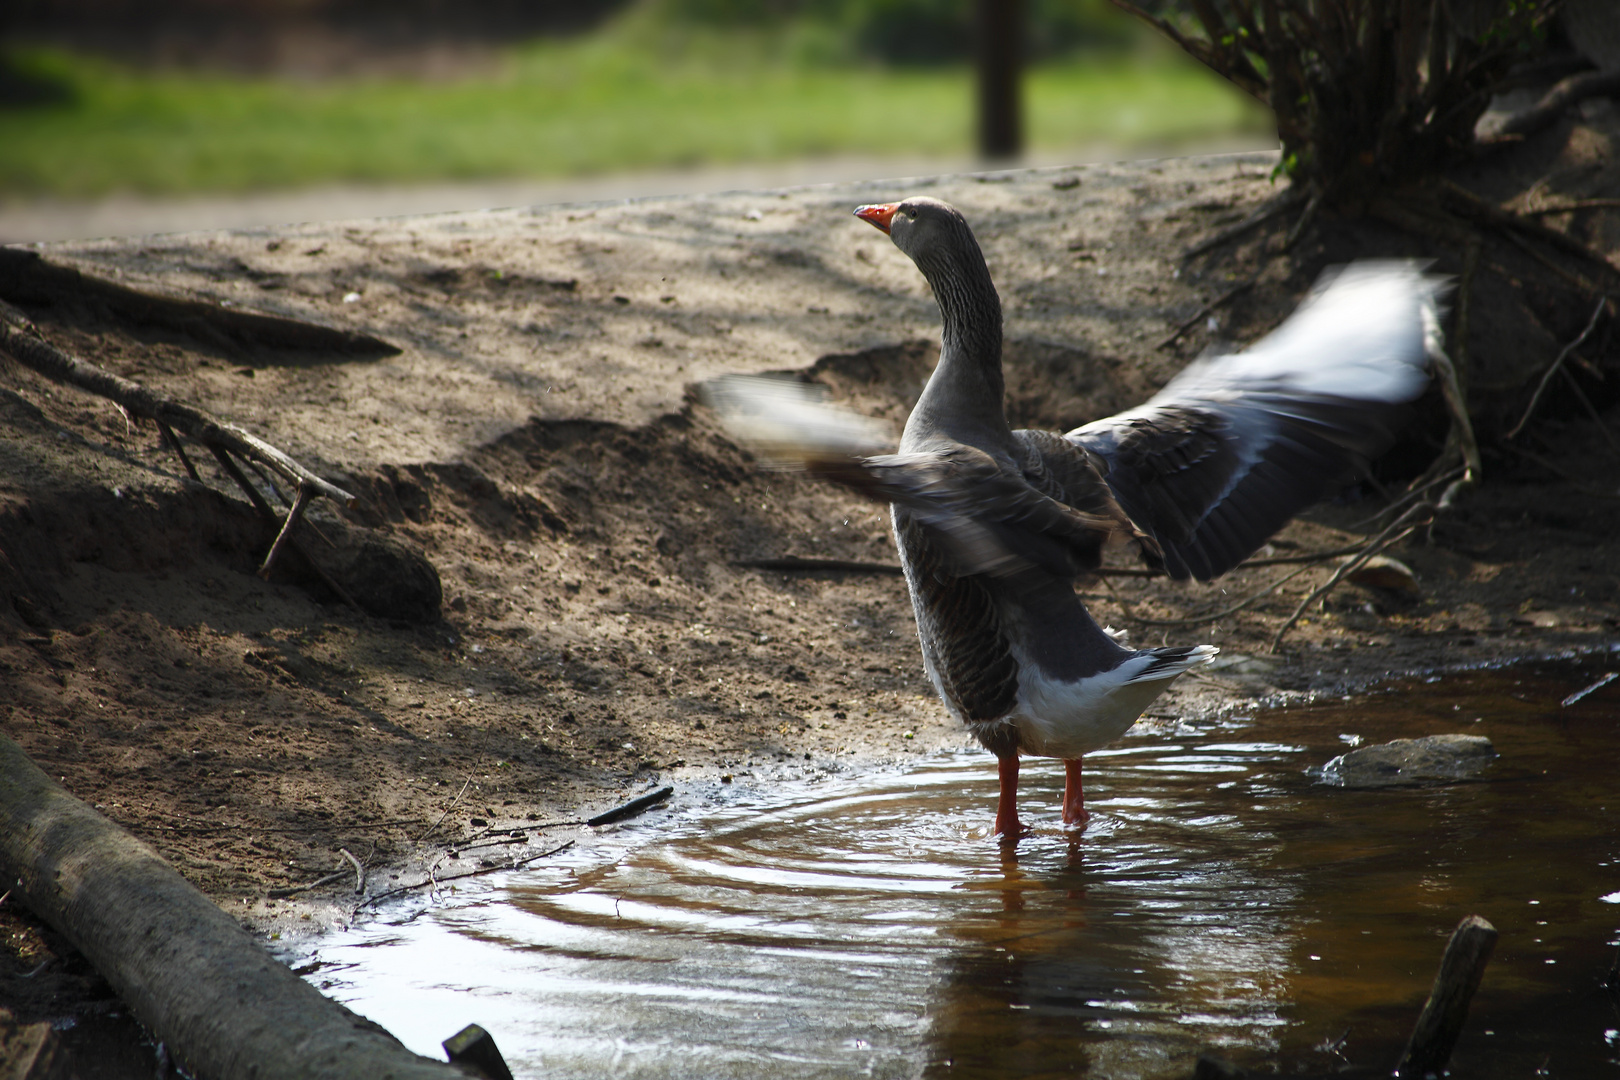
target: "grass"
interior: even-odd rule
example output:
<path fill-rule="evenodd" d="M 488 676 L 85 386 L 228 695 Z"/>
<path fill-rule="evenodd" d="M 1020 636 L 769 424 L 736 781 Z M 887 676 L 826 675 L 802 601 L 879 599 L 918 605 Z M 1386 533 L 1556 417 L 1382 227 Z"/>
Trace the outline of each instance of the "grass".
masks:
<path fill-rule="evenodd" d="M 326 182 L 414 182 L 503 177 L 551 177 L 698 164 L 777 160 L 824 155 L 966 155 L 972 147 L 971 76 L 966 69 L 901 70 L 777 61 L 742 39 L 674 55 L 603 35 L 566 42 L 544 42 L 512 50 L 488 74 L 446 84 L 377 79 L 299 83 L 188 72 L 141 72 L 82 56 L 33 50 L 15 58 L 26 71 L 58 82 L 69 91 L 67 104 L 0 110 L 0 196 L 89 197 L 116 191 L 168 194 L 278 188 Z M 1097 144 L 1165 143 L 1264 127 L 1260 111 L 1215 77 L 1165 53 L 1108 57 L 1034 69 L 1026 79 L 1030 148 L 1041 151 Z"/>

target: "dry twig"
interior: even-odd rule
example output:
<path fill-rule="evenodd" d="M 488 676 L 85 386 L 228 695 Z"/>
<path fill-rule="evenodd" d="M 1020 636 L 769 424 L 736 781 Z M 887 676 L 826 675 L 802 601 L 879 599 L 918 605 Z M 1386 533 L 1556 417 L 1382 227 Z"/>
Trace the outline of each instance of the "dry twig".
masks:
<path fill-rule="evenodd" d="M 1168 336 L 1159 342 L 1156 347 L 1162 349 L 1170 347 L 1195 326 L 1214 311 L 1223 306 L 1241 293 L 1253 287 L 1258 278 L 1257 274 L 1248 279 L 1230 287 L 1217 297 L 1204 305 L 1193 315 L 1184 321 Z"/>
<path fill-rule="evenodd" d="M 374 905 L 383 900 L 424 888 L 437 889 L 441 884 L 508 870 L 520 869 L 528 863 L 557 854 L 573 846 L 575 842 L 571 840 L 547 851 L 515 860 L 508 864 L 489 866 L 445 877 L 438 877 L 435 870 L 431 869 L 426 880 L 386 891 L 366 899 L 360 906 Z"/>
<path fill-rule="evenodd" d="M 356 501 L 355 496 L 319 477 L 284 452 L 247 431 L 215 417 L 201 409 L 174 400 L 95 365 L 55 349 L 23 312 L 0 300 L 0 348 L 18 362 L 52 380 L 74 386 L 115 402 L 131 415 L 149 419 L 182 432 L 206 446 L 220 448 L 245 459 L 258 460 L 294 484 L 307 485 L 317 493 L 351 507 Z"/>
<path fill-rule="evenodd" d="M 421 834 L 415 838 L 413 842 L 420 842 L 438 828 L 438 827 L 461 800 L 471 783 L 471 777 L 469 776 L 456 796 L 436 820 Z"/>
<path fill-rule="evenodd" d="M 1279 196 L 1259 208 L 1243 220 L 1196 244 L 1183 253 L 1182 260 L 1187 261 L 1237 239 L 1273 218 L 1289 211 L 1302 200 L 1303 196 L 1299 190 L 1291 187 Z"/>
<path fill-rule="evenodd" d="M 1612 198 L 1588 198 L 1524 209 L 1517 211 L 1523 216 L 1534 217 L 1597 209 L 1611 209 L 1620 208 L 1620 199 Z"/>
<path fill-rule="evenodd" d="M 1171 627 L 1178 626 L 1195 626 L 1209 623 L 1242 611 L 1270 595 L 1283 585 L 1314 567 L 1310 564 L 1325 556 L 1316 556 L 1309 563 L 1281 576 L 1275 581 L 1240 601 L 1223 609 L 1201 615 L 1172 619 L 1157 619 L 1142 617 L 1131 613 L 1132 620 L 1146 625 Z M 1128 603 L 1120 598 L 1121 607 L 1128 607 Z"/>
<path fill-rule="evenodd" d="M 340 869 L 321 878 L 301 885 L 267 890 L 266 896 L 273 899 L 282 899 L 323 886 L 347 875 L 348 869 Z"/>
<path fill-rule="evenodd" d="M 1341 564 L 1328 581 L 1304 598 L 1292 614 L 1274 634 L 1268 649 L 1269 653 L 1276 653 L 1283 637 L 1299 620 L 1310 606 L 1333 590 L 1344 578 L 1392 545 L 1433 520 L 1436 505 L 1425 502 L 1412 507 L 1365 546 L 1360 553 Z M 1426 515 L 1427 520 L 1418 520 Z"/>
<path fill-rule="evenodd" d="M 178 456 L 191 480 L 201 479 L 181 445 L 176 428 L 210 449 L 226 472 L 246 494 L 260 514 L 274 521 L 278 516 L 233 462 L 231 454 L 251 463 L 261 463 L 297 487 L 298 496 L 259 572 L 267 578 L 282 550 L 294 543 L 292 535 L 311 497 L 319 494 L 351 507 L 357 502 L 353 495 L 316 475 L 283 451 L 243 429 L 215 417 L 204 410 L 177 401 L 53 347 L 23 312 L 0 300 L 0 351 L 45 377 L 109 399 L 127 415 L 155 421 L 166 445 Z M 336 594 L 358 610 L 357 601 L 304 553 L 304 559 Z"/>
<path fill-rule="evenodd" d="M 365 873 L 362 863 L 350 852 L 345 848 L 340 848 L 338 852 L 354 866 L 356 877 L 355 894 L 360 894 L 364 891 Z"/>
<path fill-rule="evenodd" d="M 1609 297 L 1605 294 L 1598 301 L 1587 324 L 1580 334 L 1563 348 L 1544 373 L 1523 415 L 1516 425 L 1505 434 L 1504 439 L 1513 439 L 1523 430 L 1539 403 L 1554 374 L 1561 369 L 1564 361 L 1574 350 L 1584 343 L 1594 330 L 1609 301 Z"/>

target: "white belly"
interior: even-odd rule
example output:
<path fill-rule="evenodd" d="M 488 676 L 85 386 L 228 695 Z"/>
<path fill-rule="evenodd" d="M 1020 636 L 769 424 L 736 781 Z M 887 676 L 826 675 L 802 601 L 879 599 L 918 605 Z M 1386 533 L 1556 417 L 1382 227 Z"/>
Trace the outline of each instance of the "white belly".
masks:
<path fill-rule="evenodd" d="M 1152 664 L 1154 658 L 1146 653 L 1135 656 L 1114 670 L 1069 683 L 1044 677 L 1034 664 L 1020 664 L 1018 703 L 1007 719 L 1019 729 L 1022 747 L 1030 754 L 1072 759 L 1103 746 L 1123 735 L 1156 697 L 1188 669 L 1211 660 L 1218 650 L 1204 645 L 1187 657 L 1186 661 L 1143 678 L 1135 677 Z"/>

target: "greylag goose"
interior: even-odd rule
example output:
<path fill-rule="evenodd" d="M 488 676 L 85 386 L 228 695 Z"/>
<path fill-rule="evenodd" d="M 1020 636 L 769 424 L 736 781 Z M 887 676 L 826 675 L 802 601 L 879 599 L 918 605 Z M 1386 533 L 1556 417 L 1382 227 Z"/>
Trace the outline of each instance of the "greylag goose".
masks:
<path fill-rule="evenodd" d="M 1099 567 L 1105 543 L 1124 539 L 1174 579 L 1212 580 L 1244 560 L 1294 515 L 1389 445 L 1401 406 L 1420 396 L 1440 340 L 1436 307 L 1441 282 L 1409 262 L 1361 262 L 1324 275 L 1312 295 L 1273 333 L 1244 352 L 1196 360 L 1144 405 L 1062 434 L 1010 428 L 1003 410 L 1001 305 L 977 241 L 960 211 L 936 199 L 915 196 L 900 203 L 859 207 L 855 215 L 888 234 L 932 286 L 944 324 L 940 359 L 906 424 L 896 453 L 873 453 L 879 442 L 860 417 L 808 397 L 809 388 L 780 380 L 732 378 L 711 389 L 711 399 L 736 435 L 770 459 L 799 466 L 891 505 L 892 528 L 914 608 L 925 669 L 946 708 L 999 760 L 1000 791 L 994 831 L 1008 838 L 1023 834 L 1016 803 L 1020 753 L 1065 761 L 1064 824 L 1085 827 L 1082 756 L 1120 737 L 1177 677 L 1214 658 L 1210 644 L 1131 650 L 1096 623 L 1075 593 L 1074 583 Z"/>

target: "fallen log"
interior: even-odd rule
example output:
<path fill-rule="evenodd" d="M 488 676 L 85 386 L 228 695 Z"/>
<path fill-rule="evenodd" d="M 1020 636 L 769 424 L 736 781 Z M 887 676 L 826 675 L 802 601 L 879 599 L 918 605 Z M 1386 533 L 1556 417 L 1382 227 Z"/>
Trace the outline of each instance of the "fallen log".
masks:
<path fill-rule="evenodd" d="M 410 1052 L 383 1028 L 331 1001 L 267 953 L 251 934 L 194 888 L 152 850 L 78 800 L 44 774 L 12 740 L 0 734 L 0 876 L 16 884 L 13 894 L 78 948 L 185 1069 L 204 1080 L 302 1080 L 316 1076 L 325 1080 L 467 1080 L 465 1071 Z"/>

